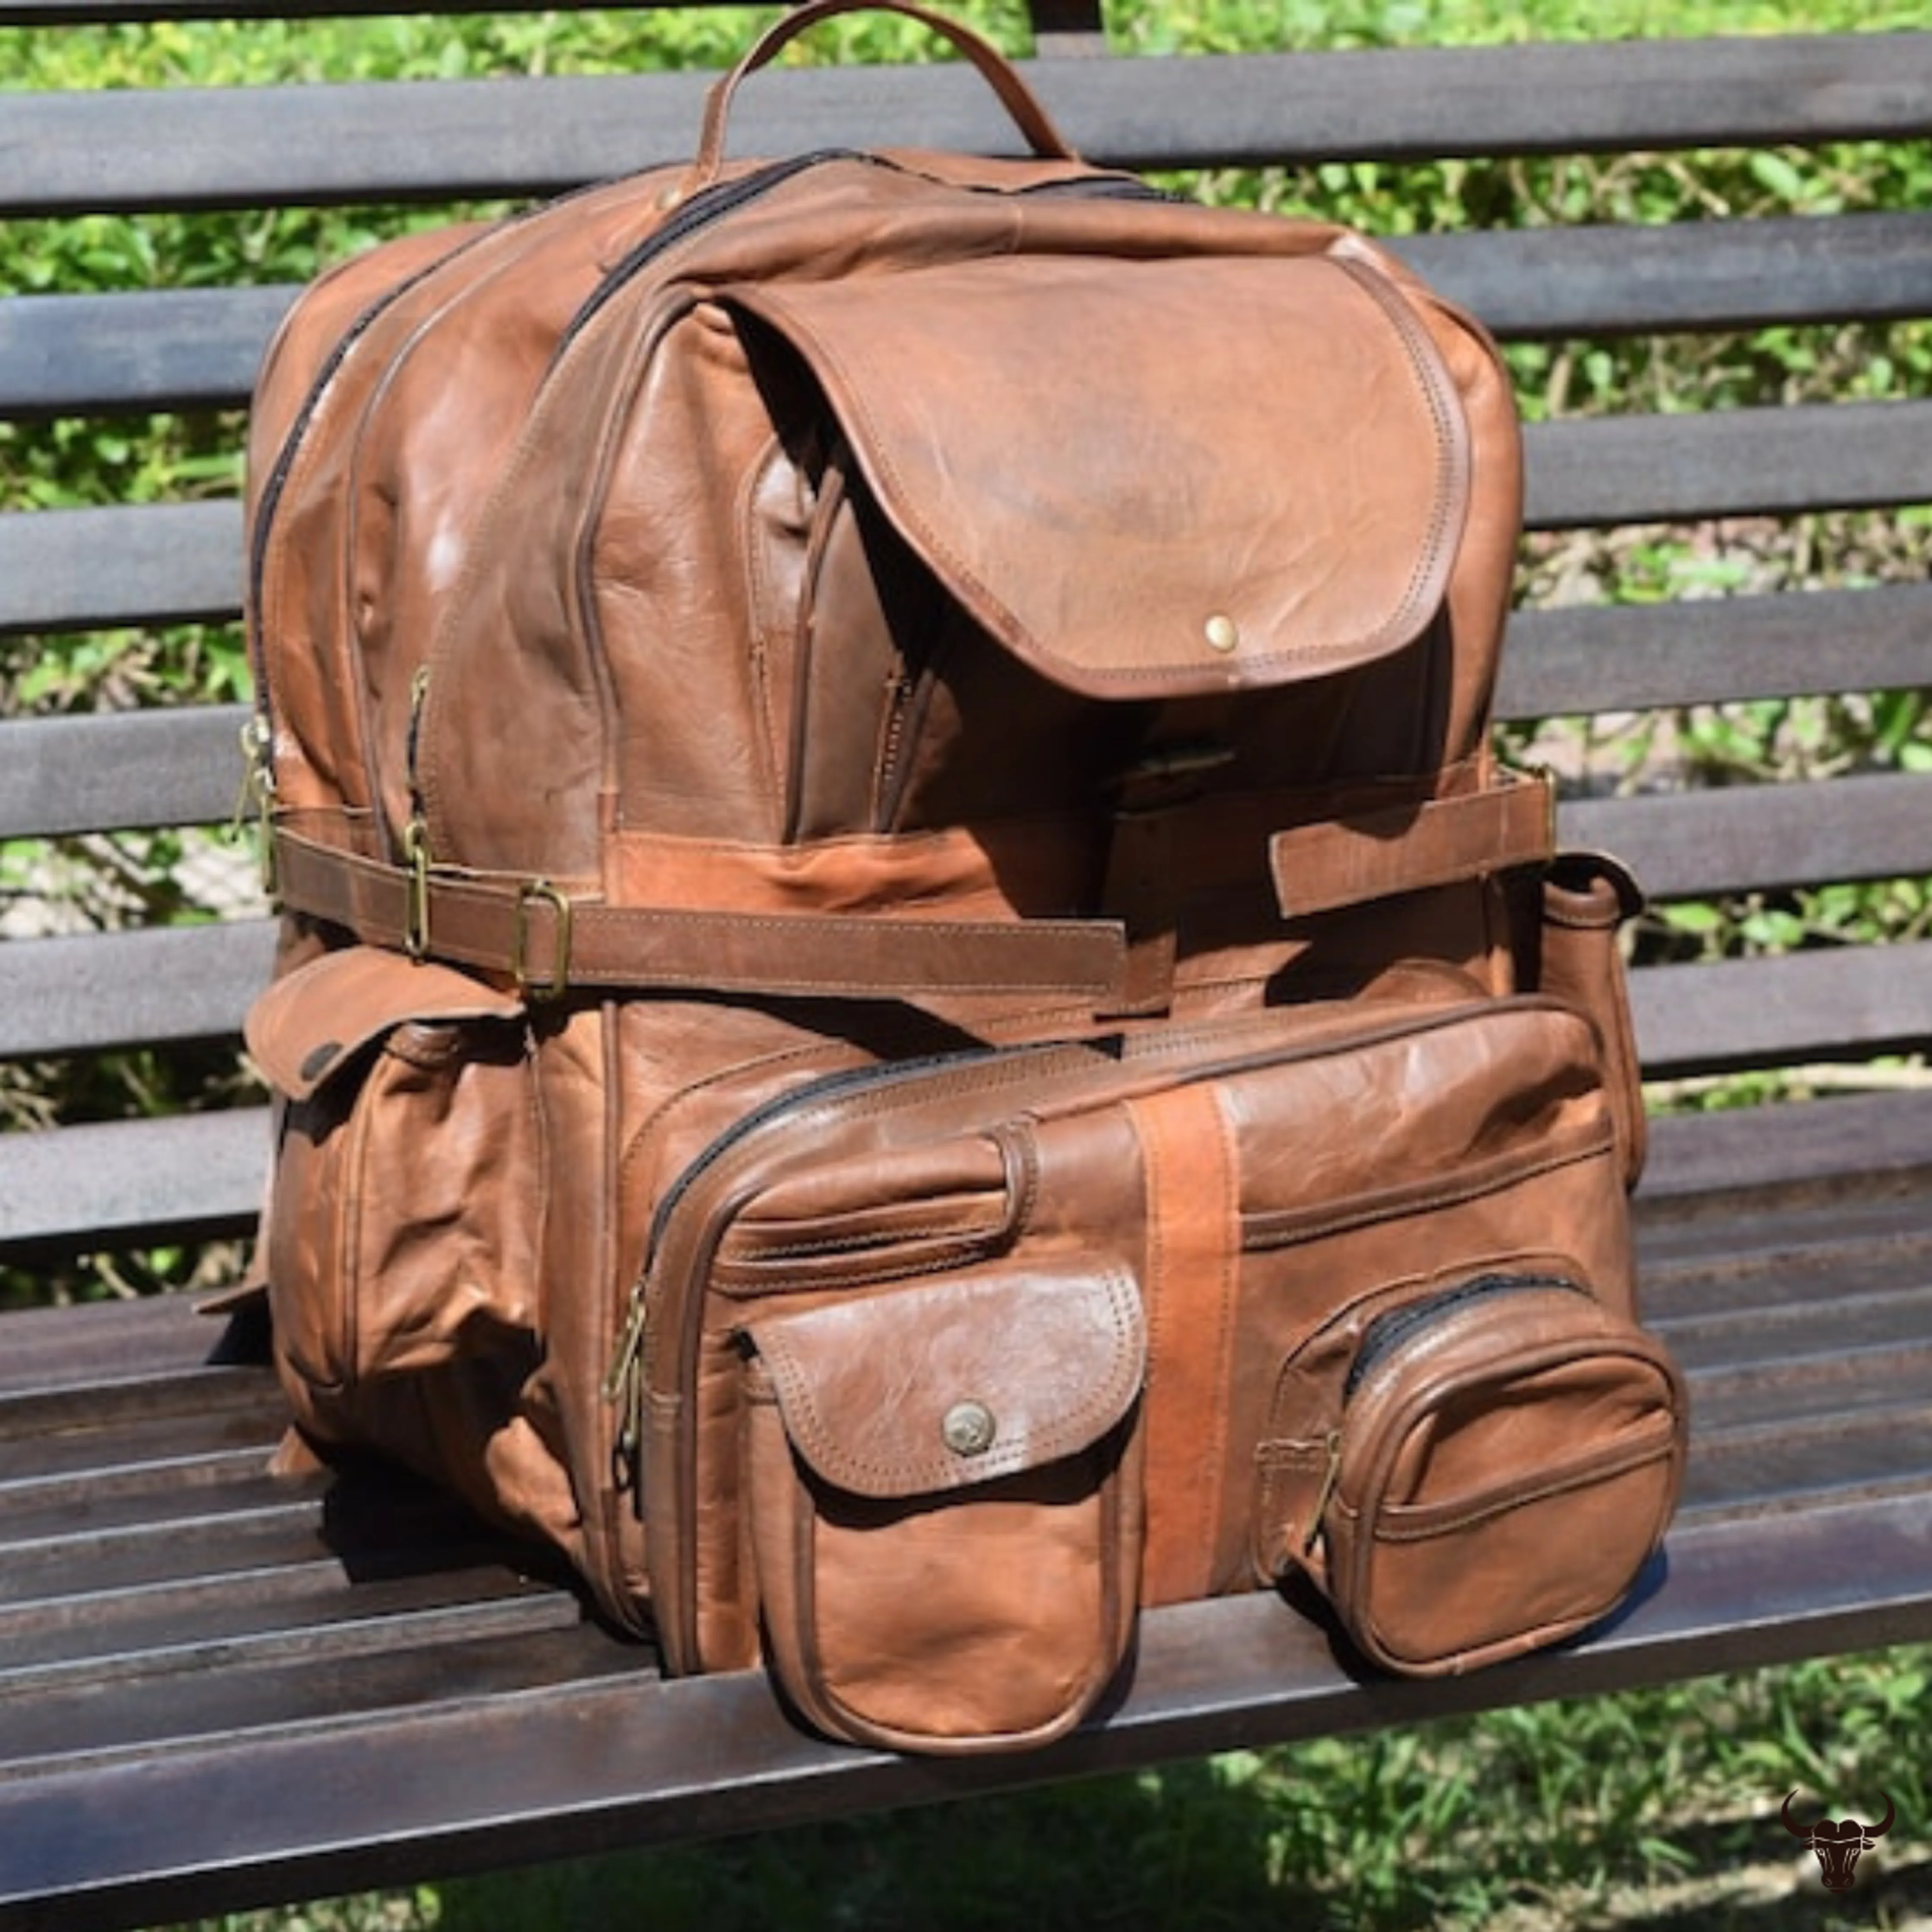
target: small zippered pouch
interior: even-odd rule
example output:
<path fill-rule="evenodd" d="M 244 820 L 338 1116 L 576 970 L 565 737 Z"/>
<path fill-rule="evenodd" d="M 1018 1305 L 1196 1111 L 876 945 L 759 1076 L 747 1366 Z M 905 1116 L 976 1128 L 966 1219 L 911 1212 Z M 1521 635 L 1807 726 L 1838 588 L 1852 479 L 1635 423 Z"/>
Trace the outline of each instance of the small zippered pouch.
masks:
<path fill-rule="evenodd" d="M 1299 1570 L 1313 1581 L 1362 1654 L 1383 1668 L 1416 1676 L 1454 1673 L 1567 1639 L 1604 1618 L 1625 1598 L 1664 1534 L 1680 1488 L 1686 1442 L 1686 1401 L 1682 1378 L 1662 1344 L 1602 1303 L 1561 1263 L 1503 1264 L 1454 1280 L 1414 1283 L 1328 1324 L 1284 1369 L 1260 1462 L 1256 1556 L 1264 1575 L 1280 1580 Z"/>

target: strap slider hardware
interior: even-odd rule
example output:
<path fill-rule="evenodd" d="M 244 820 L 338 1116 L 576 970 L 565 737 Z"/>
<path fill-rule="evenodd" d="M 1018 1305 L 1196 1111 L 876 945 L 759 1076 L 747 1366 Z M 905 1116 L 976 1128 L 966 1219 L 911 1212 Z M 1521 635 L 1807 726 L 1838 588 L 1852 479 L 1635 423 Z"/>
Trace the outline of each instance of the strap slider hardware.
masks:
<path fill-rule="evenodd" d="M 547 1004 L 561 998 L 568 989 L 572 939 L 572 904 L 568 898 L 545 880 L 526 883 L 519 890 L 516 904 L 512 969 L 517 992 L 533 1005 Z M 528 969 L 532 904 L 548 904 L 554 914 L 551 955 L 548 974 L 540 980 L 533 980 Z"/>
<path fill-rule="evenodd" d="M 408 868 L 403 939 L 404 951 L 412 961 L 420 964 L 428 956 L 430 946 L 430 862 L 427 825 L 421 816 L 412 818 L 404 830 L 402 843 Z"/>

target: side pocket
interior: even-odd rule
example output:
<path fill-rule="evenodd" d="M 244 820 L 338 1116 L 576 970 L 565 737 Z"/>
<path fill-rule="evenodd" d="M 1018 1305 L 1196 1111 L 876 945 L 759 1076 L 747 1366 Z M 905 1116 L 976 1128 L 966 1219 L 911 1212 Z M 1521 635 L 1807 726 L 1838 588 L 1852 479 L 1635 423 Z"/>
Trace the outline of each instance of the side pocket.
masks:
<path fill-rule="evenodd" d="M 1681 1484 L 1688 1436 L 1682 1379 L 1662 1344 L 1607 1310 L 1572 1278 L 1540 1270 L 1489 1273 L 1384 1308 L 1345 1346 L 1311 1345 L 1324 1359 L 1282 1379 L 1288 1409 L 1264 1454 L 1260 1556 L 1274 1574 L 1299 1568 L 1316 1584 L 1364 1655 L 1385 1669 L 1418 1676 L 1456 1672 L 1564 1640 L 1606 1616 L 1627 1594 L 1666 1529 Z"/>
<path fill-rule="evenodd" d="M 1642 1172 L 1646 1152 L 1646 1124 L 1626 976 L 1616 938 L 1620 926 L 1642 909 L 1643 896 L 1632 876 L 1614 859 L 1592 853 L 1560 854 L 1544 875 L 1538 988 L 1586 1016 L 1595 1027 L 1604 1046 L 1605 1085 L 1611 1105 L 1627 1186 L 1634 1187 Z"/>
<path fill-rule="evenodd" d="M 277 983 L 256 1004 L 246 1026 L 250 1049 L 277 1096 L 278 1148 L 262 1244 L 278 1359 L 297 1392 L 334 1400 L 377 1379 L 440 1367 L 460 1354 L 526 1339 L 537 1327 L 538 1245 L 544 1181 L 540 1118 L 520 1003 L 445 968 L 418 965 L 374 949 L 354 948 L 322 956 Z"/>
<path fill-rule="evenodd" d="M 802 1715 L 830 1736 L 901 1750 L 956 1754 L 1038 1744 L 1066 1732 L 1091 1710 L 1121 1669 L 1131 1645 L 1141 1552 L 1138 1400 L 1146 1369 L 1146 1337 L 1138 1291 L 1126 1274 L 1066 1262 L 985 1268 L 760 1319 L 745 1334 L 749 1527 L 772 1671 Z"/>

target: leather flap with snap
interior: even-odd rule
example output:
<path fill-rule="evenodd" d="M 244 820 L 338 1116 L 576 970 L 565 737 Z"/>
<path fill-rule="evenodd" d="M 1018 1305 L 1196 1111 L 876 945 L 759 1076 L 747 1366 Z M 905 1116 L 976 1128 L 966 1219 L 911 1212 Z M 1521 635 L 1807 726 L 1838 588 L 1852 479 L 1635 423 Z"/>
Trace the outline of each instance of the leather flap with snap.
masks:
<path fill-rule="evenodd" d="M 1128 1412 L 1145 1372 L 1146 1337 L 1138 1293 L 1126 1272 L 1062 1262 L 973 1271 L 939 1281 L 767 1318 L 754 1325 L 750 1338 L 771 1378 L 788 1437 L 800 1454 L 827 1482 L 854 1494 L 882 1499 L 953 1490 L 1046 1465 L 1089 1447 Z"/>
<path fill-rule="evenodd" d="M 832 278 L 730 290 L 725 300 L 778 332 L 808 364 L 884 512 L 928 567 L 989 634 L 1044 676 L 1092 697 L 1168 698 L 1282 684 L 1343 670 L 1393 653 L 1421 634 L 1444 596 L 1467 509 L 1469 435 L 1459 394 L 1438 353 L 1393 285 L 1360 260 L 1323 256 L 1148 260 L 1016 256 L 924 266 L 892 279 Z"/>

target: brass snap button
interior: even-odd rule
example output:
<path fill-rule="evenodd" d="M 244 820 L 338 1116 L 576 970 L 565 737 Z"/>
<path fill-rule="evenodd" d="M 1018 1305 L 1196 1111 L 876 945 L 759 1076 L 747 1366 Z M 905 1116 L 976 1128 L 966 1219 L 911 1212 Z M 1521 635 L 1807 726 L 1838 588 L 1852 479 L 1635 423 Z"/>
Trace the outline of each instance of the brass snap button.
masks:
<path fill-rule="evenodd" d="M 1234 652 L 1240 641 L 1239 628 L 1234 620 L 1226 614 L 1216 613 L 1208 616 L 1204 626 L 1204 638 L 1210 649 L 1223 654 Z"/>
<path fill-rule="evenodd" d="M 941 1424 L 942 1437 L 948 1449 L 956 1455 L 968 1458 L 982 1454 L 991 1448 L 997 1434 L 997 1423 L 992 1413 L 984 1404 L 972 1400 L 956 1403 L 946 1411 Z"/>

